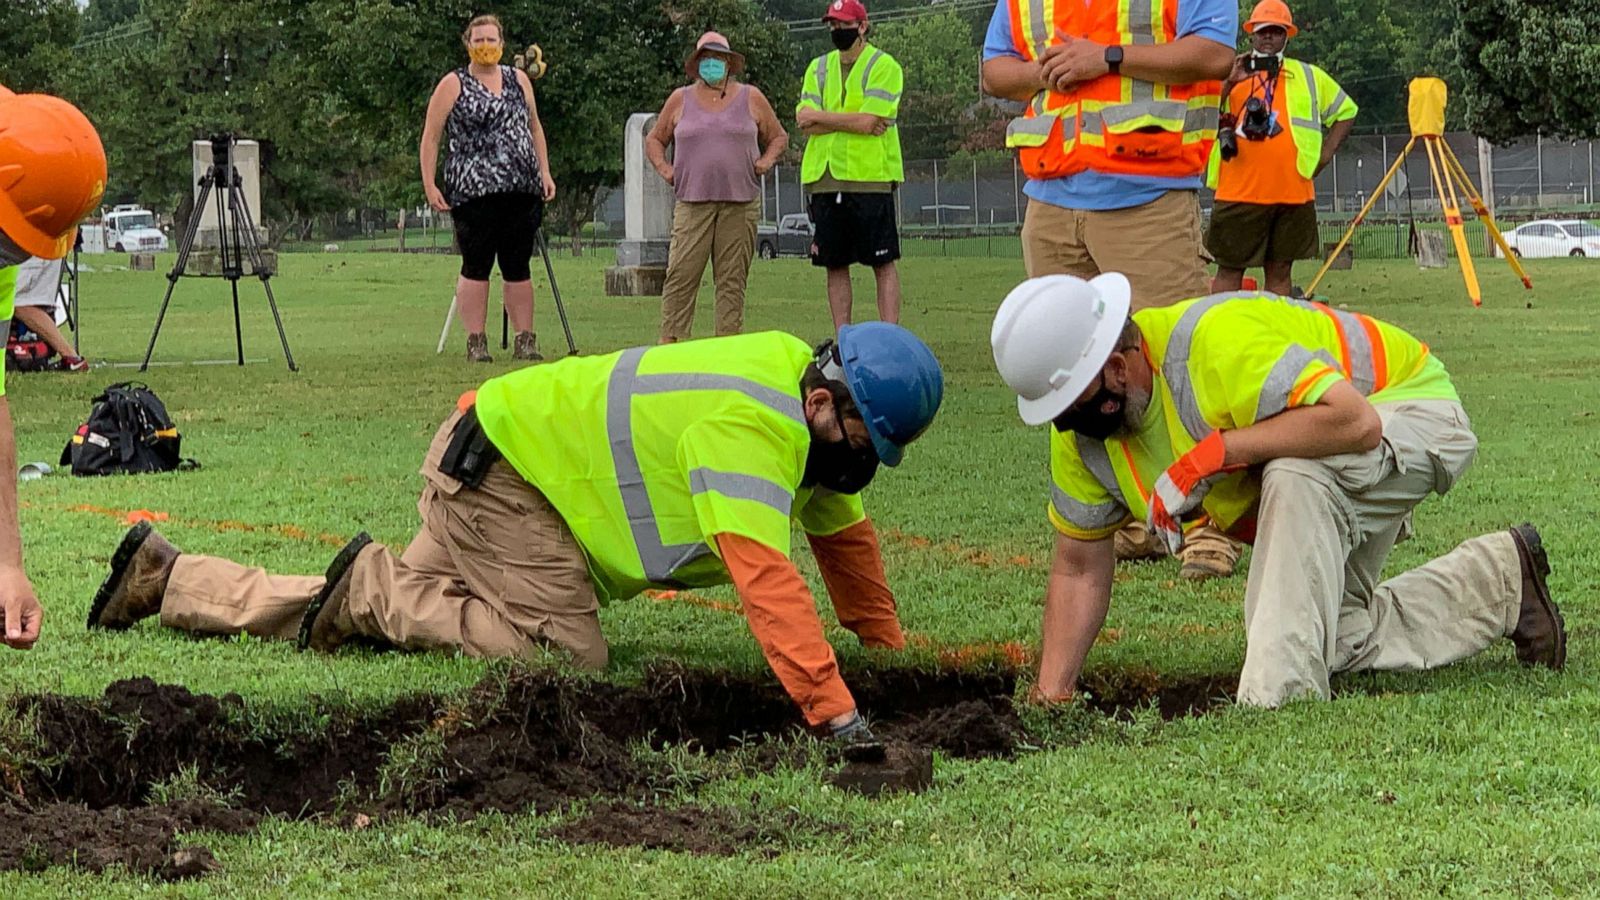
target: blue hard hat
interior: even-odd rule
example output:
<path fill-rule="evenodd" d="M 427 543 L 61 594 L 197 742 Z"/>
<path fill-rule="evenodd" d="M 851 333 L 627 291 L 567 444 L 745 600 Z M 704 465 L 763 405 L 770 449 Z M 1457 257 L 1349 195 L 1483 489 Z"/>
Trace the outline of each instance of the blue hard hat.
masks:
<path fill-rule="evenodd" d="M 905 446 L 915 440 L 931 423 L 943 399 L 943 378 L 940 364 L 930 349 L 908 329 L 882 321 L 842 326 L 837 341 L 837 354 L 845 383 L 864 420 L 881 463 L 893 467 L 901 462 Z"/>

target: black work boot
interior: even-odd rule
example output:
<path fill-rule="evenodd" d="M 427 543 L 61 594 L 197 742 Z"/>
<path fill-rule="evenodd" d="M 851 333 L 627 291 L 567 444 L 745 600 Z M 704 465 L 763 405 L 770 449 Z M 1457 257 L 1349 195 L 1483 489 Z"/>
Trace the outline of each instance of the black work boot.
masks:
<path fill-rule="evenodd" d="M 324 586 L 308 607 L 302 621 L 299 638 L 299 647 L 303 650 L 308 648 L 325 653 L 335 652 L 354 632 L 354 623 L 348 611 L 348 599 L 353 564 L 359 554 L 373 539 L 363 531 L 349 542 L 336 556 L 326 572 Z"/>
<path fill-rule="evenodd" d="M 481 362 L 486 363 L 493 362 L 493 357 L 489 352 L 487 335 L 483 333 L 468 333 L 467 338 L 467 359 L 472 362 Z"/>
<path fill-rule="evenodd" d="M 153 529 L 149 522 L 139 522 L 128 531 L 112 557 L 110 573 L 100 586 L 93 600 L 87 623 L 88 627 L 115 630 L 125 630 L 141 620 L 159 613 L 171 571 L 180 551 Z"/>
<path fill-rule="evenodd" d="M 520 331 L 515 334 L 513 349 L 513 358 L 519 360 L 539 361 L 544 359 L 537 349 L 536 334 L 531 331 Z"/>
<path fill-rule="evenodd" d="M 1522 584 L 1519 617 L 1515 628 L 1509 636 L 1515 646 L 1518 659 L 1526 666 L 1540 665 L 1557 671 L 1564 667 L 1567 653 L 1567 637 L 1562 616 L 1551 595 L 1546 580 L 1551 570 L 1539 533 L 1533 525 L 1525 523 L 1510 530 L 1517 549 L 1521 568 Z"/>

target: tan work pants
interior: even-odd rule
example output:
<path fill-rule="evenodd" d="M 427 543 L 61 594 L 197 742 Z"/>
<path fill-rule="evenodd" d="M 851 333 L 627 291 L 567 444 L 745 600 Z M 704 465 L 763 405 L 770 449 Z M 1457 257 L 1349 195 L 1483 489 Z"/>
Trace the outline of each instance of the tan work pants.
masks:
<path fill-rule="evenodd" d="M 597 620 L 598 603 L 583 554 L 565 522 L 544 496 L 503 461 L 495 463 L 478 489 L 470 489 L 437 469 L 459 414 L 455 414 L 436 433 L 422 470 L 427 482 L 419 503 L 423 526 L 401 556 L 376 543 L 361 551 L 351 570 L 349 609 L 359 634 L 407 649 L 458 649 L 471 656 L 523 656 L 545 640 L 569 651 L 580 666 L 604 668 L 608 649 Z M 321 576 L 279 576 L 220 558 L 182 554 L 174 564 L 160 615 L 165 626 L 197 633 L 227 635 L 242 633 L 285 639 L 296 638 L 306 607 L 325 582 Z"/>
<path fill-rule="evenodd" d="M 1382 443 L 1373 451 L 1314 460 L 1278 459 L 1264 470 L 1258 526 L 1245 602 L 1247 649 L 1238 695 L 1239 703 L 1273 707 L 1298 696 L 1329 697 L 1329 673 L 1365 670 L 1418 670 L 1444 665 L 1472 655 L 1514 630 L 1520 607 L 1521 573 L 1518 554 L 1508 530 L 1468 540 L 1440 558 L 1379 584 L 1380 573 L 1408 513 L 1430 493 L 1444 494 L 1470 465 L 1478 446 L 1463 409 L 1455 402 L 1427 401 L 1378 406 L 1385 427 Z"/>
<path fill-rule="evenodd" d="M 1066 209 L 1030 199 L 1021 233 L 1025 268 L 1029 278 L 1053 274 L 1068 274 L 1087 279 L 1108 271 L 1124 274 L 1132 286 L 1132 310 L 1163 306 L 1209 293 L 1208 255 L 1205 251 L 1197 191 L 1175 189 L 1142 206 L 1104 211 Z"/>
<path fill-rule="evenodd" d="M 755 246 L 760 204 L 758 200 L 746 203 L 726 202 L 677 202 L 675 206 L 668 265 L 663 292 L 661 342 L 666 343 L 688 339 L 691 333 L 697 295 L 708 258 L 712 266 L 715 289 L 715 332 L 717 336 L 737 334 L 741 332 L 747 280 Z"/>

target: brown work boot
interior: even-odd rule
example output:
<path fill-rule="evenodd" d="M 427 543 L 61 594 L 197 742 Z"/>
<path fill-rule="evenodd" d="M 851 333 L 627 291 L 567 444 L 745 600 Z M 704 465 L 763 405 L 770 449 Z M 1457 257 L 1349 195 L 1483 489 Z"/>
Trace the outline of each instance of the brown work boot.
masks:
<path fill-rule="evenodd" d="M 1214 525 L 1207 521 L 1187 531 L 1178 555 L 1182 563 L 1179 574 L 1182 578 L 1193 581 L 1203 581 L 1215 578 L 1225 578 L 1232 575 L 1241 552 L 1241 545 L 1228 536 Z"/>
<path fill-rule="evenodd" d="M 170 574 L 180 551 L 153 529 L 149 522 L 139 522 L 128 531 L 112 557 L 110 573 L 100 586 L 93 600 L 87 624 L 89 628 L 124 630 L 143 619 L 159 613 Z"/>
<path fill-rule="evenodd" d="M 1133 521 L 1123 527 L 1116 532 L 1113 539 L 1115 558 L 1119 561 L 1143 561 L 1163 558 L 1169 555 L 1164 544 L 1148 527 L 1144 522 Z"/>
<path fill-rule="evenodd" d="M 545 358 L 538 352 L 535 333 L 531 331 L 520 331 L 515 334 L 513 349 L 513 358 L 519 360 L 539 361 Z"/>
<path fill-rule="evenodd" d="M 354 622 L 347 610 L 352 568 L 358 554 L 373 541 L 367 533 L 362 532 L 349 542 L 336 556 L 326 572 L 324 586 L 309 605 L 302 621 L 298 646 L 303 650 L 308 648 L 326 653 L 335 652 L 354 632 Z"/>
<path fill-rule="evenodd" d="M 1533 525 L 1525 523 L 1510 530 L 1518 552 L 1522 578 L 1520 609 L 1517 624 L 1510 637 L 1515 646 L 1518 660 L 1525 665 L 1541 665 L 1557 671 L 1564 667 L 1567 653 L 1567 638 L 1562 617 L 1551 595 L 1546 580 L 1551 570 L 1539 533 Z"/>
<path fill-rule="evenodd" d="M 486 363 L 493 362 L 493 358 L 489 353 L 487 337 L 485 333 L 468 333 L 467 338 L 467 359 L 472 362 L 481 362 Z"/>

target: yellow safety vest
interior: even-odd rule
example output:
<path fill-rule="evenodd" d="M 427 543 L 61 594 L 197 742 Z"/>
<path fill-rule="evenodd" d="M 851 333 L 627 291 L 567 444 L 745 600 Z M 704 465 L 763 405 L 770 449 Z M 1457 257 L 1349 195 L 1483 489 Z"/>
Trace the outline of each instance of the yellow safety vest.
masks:
<path fill-rule="evenodd" d="M 644 348 L 526 368 L 488 381 L 477 392 L 476 413 L 485 433 L 513 467 L 544 494 L 566 522 L 588 558 L 591 575 L 602 599 L 624 599 L 646 588 L 725 585 L 731 578 L 717 554 L 715 535 L 726 533 L 747 537 L 788 555 L 793 519 L 809 534 L 832 534 L 866 518 L 859 497 L 799 486 L 811 440 L 800 400 L 800 380 L 813 355 L 806 343 L 778 331 Z"/>
<path fill-rule="evenodd" d="M 808 136 L 802 164 L 802 183 L 816 183 L 827 173 L 837 180 L 864 182 L 904 182 L 904 170 L 896 122 L 903 86 L 903 74 L 900 64 L 885 52 L 867 43 L 852 68 L 848 80 L 843 75 L 841 52 L 834 51 L 816 59 L 808 66 L 800 101 L 795 108 L 844 113 L 864 113 L 890 120 L 890 127 L 881 135 L 866 135 L 841 131 Z"/>
<path fill-rule="evenodd" d="M 9 336 L 11 320 L 14 314 L 14 307 L 15 295 L 18 277 L 18 266 L 0 268 L 0 318 L 4 323 L 6 332 Z M 5 380 L 4 369 L 0 366 L 0 397 L 5 396 Z"/>
<path fill-rule="evenodd" d="M 1134 313 L 1155 375 L 1150 407 L 1138 432 L 1126 439 L 1098 441 L 1069 432 L 1051 432 L 1052 499 L 1048 516 L 1061 533 L 1087 540 L 1106 538 L 1131 518 L 1145 519 L 1156 478 L 1214 430 L 1241 429 L 1291 408 L 1312 405 L 1334 384 L 1345 379 L 1376 405 L 1423 399 L 1458 399 L 1445 368 L 1421 341 L 1399 328 L 1364 315 L 1335 310 L 1320 304 L 1252 292 L 1215 295 Z M 1223 478 L 1206 496 L 1202 507 L 1218 525 L 1247 540 L 1254 528 L 1246 518 L 1260 494 L 1258 474 L 1244 470 Z"/>
<path fill-rule="evenodd" d="M 1356 116 L 1360 108 L 1328 73 L 1313 64 L 1286 58 L 1281 71 L 1281 85 L 1286 92 L 1285 100 L 1290 119 L 1288 130 L 1296 148 L 1296 168 L 1301 177 L 1308 180 L 1313 178 L 1321 157 L 1324 128 Z M 1213 189 L 1217 187 L 1221 166 L 1220 149 L 1214 148 L 1209 161 L 1206 184 Z"/>

